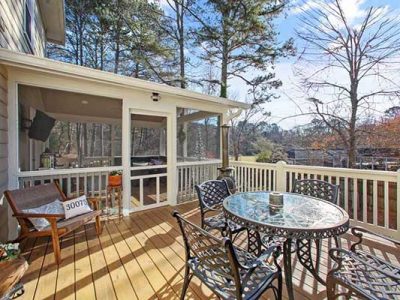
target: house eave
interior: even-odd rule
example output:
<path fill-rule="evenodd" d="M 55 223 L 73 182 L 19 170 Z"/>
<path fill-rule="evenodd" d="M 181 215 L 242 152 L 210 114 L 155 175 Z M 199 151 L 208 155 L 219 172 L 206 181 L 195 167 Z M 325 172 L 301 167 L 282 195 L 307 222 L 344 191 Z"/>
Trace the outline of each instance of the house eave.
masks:
<path fill-rule="evenodd" d="M 64 0 L 54 0 L 50 1 L 46 0 L 38 0 L 37 3 L 38 3 L 42 21 L 44 25 L 46 37 L 47 41 L 57 44 L 61 45 L 65 45 L 65 5 Z"/>
<path fill-rule="evenodd" d="M 0 49 L 0 64 L 25 69 L 83 79 L 131 88 L 173 95 L 193 100 L 223 105 L 229 108 L 249 109 L 251 105 L 241 102 L 218 97 L 211 96 L 188 90 L 148 81 L 116 74 L 104 71 L 89 68 L 62 62 L 46 58 L 38 57 L 5 49 Z"/>

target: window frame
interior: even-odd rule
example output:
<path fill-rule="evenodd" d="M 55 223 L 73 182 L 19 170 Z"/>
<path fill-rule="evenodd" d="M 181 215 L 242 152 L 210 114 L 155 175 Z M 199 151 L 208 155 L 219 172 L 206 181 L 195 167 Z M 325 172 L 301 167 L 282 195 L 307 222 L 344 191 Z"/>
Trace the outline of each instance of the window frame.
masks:
<path fill-rule="evenodd" d="M 35 25 L 34 16 L 34 5 L 35 1 L 33 0 L 25 0 L 24 5 L 23 27 L 23 31 L 25 40 L 32 54 L 34 53 L 34 23 Z M 29 26 L 28 23 L 28 15 L 29 17 Z"/>

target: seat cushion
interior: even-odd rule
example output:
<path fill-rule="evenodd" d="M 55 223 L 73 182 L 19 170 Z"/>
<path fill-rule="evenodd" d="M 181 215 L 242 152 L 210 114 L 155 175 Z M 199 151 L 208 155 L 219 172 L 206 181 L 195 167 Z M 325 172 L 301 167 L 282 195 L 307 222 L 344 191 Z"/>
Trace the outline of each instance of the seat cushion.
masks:
<path fill-rule="evenodd" d="M 226 221 L 225 217 L 223 213 L 221 213 L 214 216 L 204 218 L 204 224 L 210 229 L 217 229 L 221 230 L 221 229 L 225 228 Z M 243 227 L 235 223 L 230 220 L 228 220 L 228 224 L 230 231 L 234 233 L 244 229 Z"/>
<path fill-rule="evenodd" d="M 382 259 L 363 251 L 352 252 L 347 250 L 345 255 L 343 255 L 342 266 L 339 270 L 333 273 L 333 276 L 339 281 L 352 287 L 355 291 L 369 295 L 371 299 L 400 299 L 400 280 L 398 280 L 391 278 L 379 270 L 383 270 L 400 278 L 400 266 L 395 266 Z"/>
<path fill-rule="evenodd" d="M 61 201 L 57 199 L 55 201 L 36 207 L 27 209 L 23 209 L 22 212 L 32 214 L 64 214 L 64 210 L 63 205 Z M 46 228 L 50 226 L 50 225 L 49 221 L 45 218 L 29 218 L 29 220 L 35 228 L 35 229 L 39 231 L 46 230 Z"/>
<path fill-rule="evenodd" d="M 63 219 L 57 222 L 57 228 L 60 229 L 65 229 L 68 231 L 72 231 L 81 226 L 85 224 L 97 216 L 101 215 L 101 211 L 96 210 L 88 213 L 84 214 L 68 219 Z M 50 230 L 50 226 L 45 229 Z"/>
<path fill-rule="evenodd" d="M 195 276 L 199 277 L 201 281 L 217 294 L 223 299 L 236 299 L 235 293 L 236 291 L 235 283 L 232 276 L 229 279 L 219 273 L 216 269 L 212 269 L 205 264 L 200 262 L 195 258 L 189 259 L 188 263 Z M 260 263 L 255 269 L 249 277 L 246 269 L 240 269 L 240 274 L 242 279 L 243 293 L 243 299 L 247 299 L 251 298 L 255 295 L 264 290 L 266 286 L 272 281 L 276 272 L 276 268 L 268 263 Z M 244 265 L 251 266 L 258 258 L 244 250 L 237 248 L 235 248 L 236 255 L 239 261 Z"/>

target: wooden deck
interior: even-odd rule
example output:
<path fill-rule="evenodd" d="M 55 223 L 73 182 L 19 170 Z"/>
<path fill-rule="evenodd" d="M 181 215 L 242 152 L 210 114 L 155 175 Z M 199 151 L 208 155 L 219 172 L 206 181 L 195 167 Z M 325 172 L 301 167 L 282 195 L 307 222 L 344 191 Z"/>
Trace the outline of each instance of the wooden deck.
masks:
<path fill-rule="evenodd" d="M 61 245 L 63 261 L 59 267 L 55 264 L 51 243 L 47 238 L 30 239 L 23 243 L 23 254 L 31 265 L 23 279 L 25 294 L 19 299 L 38 299 L 42 300 L 61 299 L 178 299 L 183 281 L 184 251 L 180 234 L 176 221 L 171 216 L 172 207 L 165 207 L 132 214 L 121 220 L 110 220 L 106 222 L 101 237 L 96 237 L 94 225 L 90 224 L 64 238 Z M 317 282 L 309 273 L 305 272 L 294 257 L 293 262 L 295 269 L 293 277 L 296 299 L 326 299 L 325 287 Z M 385 245 L 372 240 L 369 244 L 369 250 L 396 263 L 400 262 L 400 249 Z M 217 299 L 208 289 L 194 278 L 191 283 L 186 299 Z M 194 222 L 199 222 L 199 211 L 195 202 L 178 206 L 178 210 Z M 321 272 L 325 275 L 332 262 L 327 259 L 327 242 L 325 242 L 322 261 Z M 350 243 L 346 236 L 342 240 L 344 248 Z M 263 298 L 272 300 L 271 294 L 266 293 Z M 244 235 L 240 243 L 244 243 Z"/>

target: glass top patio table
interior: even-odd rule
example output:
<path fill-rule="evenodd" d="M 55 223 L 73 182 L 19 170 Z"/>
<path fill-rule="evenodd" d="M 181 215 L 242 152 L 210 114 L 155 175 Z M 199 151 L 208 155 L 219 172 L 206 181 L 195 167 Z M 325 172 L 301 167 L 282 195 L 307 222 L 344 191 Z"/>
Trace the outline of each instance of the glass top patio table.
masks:
<path fill-rule="evenodd" d="M 282 207 L 271 206 L 269 203 L 269 192 L 246 192 L 232 195 L 226 198 L 223 203 L 223 207 L 228 219 L 243 226 L 247 227 L 272 236 L 297 239 L 319 239 L 337 236 L 346 232 L 349 227 L 349 217 L 346 211 L 336 205 L 326 201 L 312 197 L 298 194 L 288 193 L 282 193 L 284 198 Z"/>

